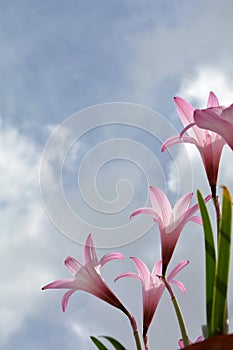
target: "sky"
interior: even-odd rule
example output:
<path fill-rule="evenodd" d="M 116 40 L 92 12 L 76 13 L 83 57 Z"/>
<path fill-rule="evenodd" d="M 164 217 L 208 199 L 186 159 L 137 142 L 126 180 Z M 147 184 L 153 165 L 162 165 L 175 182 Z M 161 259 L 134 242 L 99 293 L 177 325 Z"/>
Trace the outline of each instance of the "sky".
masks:
<path fill-rule="evenodd" d="M 147 263 L 150 270 L 160 257 L 159 231 L 148 216 L 140 217 L 129 222 L 129 215 L 137 208 L 148 204 L 148 185 L 158 186 L 166 193 L 173 205 L 181 195 L 199 188 L 205 196 L 210 192 L 199 155 L 192 146 L 175 146 L 163 154 L 159 151 L 166 138 L 181 131 L 182 127 L 173 100 L 173 96 L 181 96 L 198 108 L 204 108 L 210 91 L 214 91 L 223 106 L 233 103 L 233 75 L 232 16 L 233 6 L 230 0 L 216 1 L 198 0 L 194 2 L 180 1 L 150 1 L 134 0 L 116 1 L 55 1 L 17 0 L 9 2 L 0 1 L 0 143 L 1 147 L 0 158 L 1 175 L 0 184 L 0 260 L 1 264 L 0 277 L 2 284 L 0 295 L 0 348 L 5 350 L 80 349 L 96 349 L 89 339 L 90 335 L 110 335 L 120 340 L 128 350 L 134 349 L 132 333 L 127 320 L 120 312 L 89 294 L 77 292 L 73 295 L 65 313 L 61 309 L 62 291 L 41 291 L 42 286 L 54 280 L 70 276 L 63 263 L 66 256 L 72 256 L 81 262 L 83 258 L 83 244 L 89 232 L 93 234 L 98 256 L 114 251 L 124 254 L 125 260 L 108 263 L 102 270 L 105 280 L 136 318 L 140 329 L 142 325 L 141 287 L 137 281 L 126 279 L 112 282 L 119 273 L 135 270 L 129 256 L 137 256 Z M 181 306 L 191 339 L 195 340 L 201 333 L 201 325 L 205 323 L 204 306 L 204 260 L 202 231 L 200 226 L 189 222 L 181 236 L 171 263 L 171 268 L 183 259 L 190 259 L 190 265 L 178 275 L 185 285 L 188 292 L 183 296 L 176 288 L 175 292 Z M 176 349 L 180 334 L 169 297 L 164 293 L 149 332 L 151 349 Z M 225 145 L 220 165 L 219 186 L 223 184 L 233 190 L 233 152 Z M 233 313 L 232 290 L 230 290 L 229 301 L 230 326 L 233 330 Z M 209 202 L 209 210 L 214 211 Z"/>

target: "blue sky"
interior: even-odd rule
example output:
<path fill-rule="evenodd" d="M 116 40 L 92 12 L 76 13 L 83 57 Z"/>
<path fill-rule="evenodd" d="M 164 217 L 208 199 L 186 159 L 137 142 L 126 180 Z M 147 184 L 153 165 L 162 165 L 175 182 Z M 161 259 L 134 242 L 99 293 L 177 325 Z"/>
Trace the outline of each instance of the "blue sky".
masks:
<path fill-rule="evenodd" d="M 160 258 L 158 231 L 148 217 L 133 223 L 128 222 L 129 214 L 148 200 L 148 185 L 160 186 L 174 202 L 181 194 L 200 188 L 205 195 L 209 191 L 199 156 L 191 147 L 173 147 L 170 153 L 160 154 L 161 143 L 170 135 L 182 130 L 173 101 L 173 96 L 179 95 L 198 107 L 205 106 L 209 91 L 213 90 L 223 104 L 227 105 L 233 102 L 232 35 L 232 1 L 174 1 L 170 2 L 133 0 L 123 1 L 23 1 L 0 2 L 0 23 L 0 136 L 1 150 L 0 211 L 1 232 L 0 240 L 1 280 L 0 347 L 5 350 L 76 349 L 94 349 L 88 335 L 106 334 L 119 338 L 129 350 L 133 349 L 133 341 L 127 320 L 116 310 L 91 296 L 81 292 L 74 294 L 66 313 L 62 313 L 60 303 L 63 293 L 58 291 L 41 292 L 41 287 L 52 280 L 69 276 L 62 262 L 69 254 L 82 261 L 83 247 L 78 242 L 84 241 L 92 224 L 94 238 L 102 249 L 98 249 L 99 256 L 111 251 L 115 241 L 119 243 L 114 249 L 126 255 L 125 261 L 111 263 L 103 271 L 106 280 L 137 318 L 140 328 L 141 302 L 140 285 L 135 281 L 123 280 L 113 284 L 114 277 L 123 271 L 134 271 L 128 256 L 138 256 L 151 266 Z M 204 319 L 203 302 L 203 261 L 201 228 L 189 223 L 179 242 L 172 264 L 188 257 L 192 263 L 180 276 L 188 290 L 185 296 L 178 295 L 192 340 L 199 336 Z M 151 348 L 175 349 L 180 335 L 168 295 L 164 295 L 150 331 Z M 61 233 L 51 221 L 51 212 L 47 213 L 40 193 L 39 175 L 43 151 L 52 133 L 59 131 L 57 143 L 47 160 L 43 180 L 46 185 L 48 202 L 68 232 Z M 85 222 L 72 225 L 64 214 L 57 198 L 57 179 L 62 180 L 64 192 L 71 208 Z M 232 153 L 226 146 L 221 163 L 219 183 L 233 189 L 232 172 Z M 56 176 L 60 172 L 58 162 L 62 162 L 62 178 Z M 67 128 L 68 122 L 75 120 L 73 128 Z M 109 240 L 103 245 L 103 237 Z M 229 308 L 233 312 L 231 302 Z"/>

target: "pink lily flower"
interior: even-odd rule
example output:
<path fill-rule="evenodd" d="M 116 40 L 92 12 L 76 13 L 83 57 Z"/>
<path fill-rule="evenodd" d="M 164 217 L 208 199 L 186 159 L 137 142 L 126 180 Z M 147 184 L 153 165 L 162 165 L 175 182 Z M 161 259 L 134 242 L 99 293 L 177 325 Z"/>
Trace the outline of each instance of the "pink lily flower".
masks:
<path fill-rule="evenodd" d="M 178 342 L 178 344 L 180 348 L 180 349 L 184 349 L 185 348 L 184 345 L 183 341 L 181 338 Z M 203 341 L 204 339 L 204 337 L 203 336 L 199 336 L 196 340 L 195 343 L 198 343 Z M 194 344 L 194 343 L 189 340 L 189 344 L 191 345 Z"/>
<path fill-rule="evenodd" d="M 149 191 L 152 208 L 144 207 L 138 209 L 131 214 L 130 218 L 131 218 L 139 214 L 148 214 L 152 216 L 154 221 L 158 222 L 160 233 L 162 256 L 163 269 L 162 272 L 163 276 L 165 275 L 167 267 L 171 258 L 179 237 L 185 225 L 188 221 L 192 221 L 202 225 L 202 221 L 200 217 L 193 215 L 198 209 L 198 204 L 193 205 L 195 206 L 190 207 L 190 203 L 193 196 L 192 192 L 186 194 L 182 196 L 172 209 L 169 201 L 163 191 L 156 187 L 150 186 Z M 210 195 L 205 198 L 205 201 L 208 201 L 211 197 Z"/>
<path fill-rule="evenodd" d="M 180 143 L 190 143 L 196 146 L 200 153 L 211 189 L 212 190 L 216 187 L 219 167 L 220 159 L 223 147 L 225 144 L 225 140 L 219 135 L 210 131 L 201 129 L 196 126 L 195 121 L 197 120 L 199 125 L 204 125 L 204 123 L 200 123 L 200 119 L 203 120 L 203 113 L 205 113 L 205 120 L 207 119 L 206 116 L 210 114 L 205 111 L 218 110 L 223 107 L 219 107 L 219 103 L 217 98 L 213 92 L 210 92 L 206 110 L 197 113 L 192 105 L 191 105 L 186 101 L 179 97 L 175 97 L 174 100 L 181 120 L 185 128 L 180 135 L 173 136 L 167 139 L 163 144 L 161 150 L 164 151 L 169 147 L 175 144 Z M 186 130 L 189 136 L 185 135 Z M 202 118 L 199 117 L 201 113 Z M 193 119 L 195 114 L 195 120 Z M 233 130 L 233 125 L 231 129 Z"/>
<path fill-rule="evenodd" d="M 122 304 L 106 284 L 103 279 L 100 272 L 100 268 L 106 263 L 114 259 L 122 259 L 125 257 L 119 253 L 112 253 L 104 255 L 100 260 L 98 260 L 94 246 L 91 234 L 89 234 L 86 241 L 84 248 L 84 265 L 82 265 L 75 259 L 69 256 L 65 259 L 64 263 L 68 269 L 74 277 L 57 280 L 43 287 L 42 290 L 49 289 L 70 289 L 64 295 L 62 299 L 62 309 L 65 313 L 70 296 L 76 291 L 79 290 L 85 291 L 99 298 L 117 308 L 121 310 L 128 315 L 128 312 Z"/>
<path fill-rule="evenodd" d="M 145 263 L 140 259 L 135 257 L 131 257 L 136 267 L 138 274 L 132 272 L 124 273 L 115 278 L 115 281 L 123 277 L 130 277 L 138 279 L 142 285 L 143 309 L 143 337 L 146 337 L 148 330 L 153 318 L 155 312 L 159 303 L 161 297 L 165 288 L 165 285 L 160 277 L 162 272 L 162 261 L 159 261 L 155 264 L 151 274 Z M 167 281 L 174 284 L 184 293 L 186 292 L 185 288 L 182 282 L 174 280 L 174 278 L 180 270 L 181 270 L 190 262 L 187 260 L 178 264 L 171 272 L 168 276 Z"/>
<path fill-rule="evenodd" d="M 200 109 L 195 110 L 194 115 L 194 120 L 197 126 L 202 129 L 207 129 L 211 131 L 220 135 L 230 147 L 233 151 L 233 103 L 228 107 L 222 107 L 224 106 L 215 107 L 199 110 Z"/>

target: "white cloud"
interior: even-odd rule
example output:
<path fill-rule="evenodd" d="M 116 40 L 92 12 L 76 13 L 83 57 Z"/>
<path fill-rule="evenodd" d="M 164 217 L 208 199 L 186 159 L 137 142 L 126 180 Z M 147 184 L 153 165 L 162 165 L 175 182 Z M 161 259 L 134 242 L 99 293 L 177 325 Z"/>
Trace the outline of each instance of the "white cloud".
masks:
<path fill-rule="evenodd" d="M 153 25 L 143 27 L 141 31 L 134 34 L 129 35 L 128 40 L 129 44 L 132 48 L 134 54 L 132 60 L 130 60 L 128 72 L 130 77 L 131 89 L 137 100 L 144 103 L 157 106 L 166 104 L 165 94 L 169 91 L 172 94 L 179 84 L 179 80 L 183 80 L 184 76 L 190 76 L 190 80 L 193 81 L 198 73 L 198 68 L 208 67 L 209 73 L 203 76 L 203 82 L 205 78 L 210 79 L 217 92 L 221 98 L 221 87 L 216 85 L 224 83 L 221 78 L 221 74 L 211 76 L 212 70 L 228 74 L 228 82 L 232 81 L 232 46 L 227 44 L 231 41 L 231 33 L 233 29 L 229 16 L 232 11 L 232 4 L 227 0 L 220 3 L 215 1 L 211 5 L 211 12 L 207 2 L 201 1 L 193 7 L 187 8 L 184 2 L 179 6 L 179 10 L 175 19 L 171 16 L 158 18 Z M 177 13 L 176 5 L 169 5 L 170 13 Z M 156 5 L 156 14 L 160 11 Z M 169 24 L 165 21 L 169 18 L 171 21 Z M 232 84 L 228 84 L 232 91 Z M 208 84 L 206 79 L 204 86 Z"/>
<path fill-rule="evenodd" d="M 215 67 L 211 68 L 199 67 L 196 71 L 192 76 L 186 77 L 182 80 L 178 95 L 191 102 L 195 100 L 195 107 L 205 108 L 207 103 L 208 96 L 210 91 L 213 91 L 217 96 L 221 105 L 227 106 L 231 104 L 233 100 L 233 85 L 231 77 L 227 73 L 216 68 Z"/>
<path fill-rule="evenodd" d="M 1 135 L 0 146 L 1 150 L 0 159 L 0 167 L 4 170 L 1 175 L 1 200 L 4 201 L 17 200 L 20 196 L 22 200 L 30 196 L 35 188 L 37 177 L 37 167 L 35 166 L 38 162 L 38 155 L 32 142 L 26 137 L 22 137 L 16 129 L 3 126 L 3 123 L 0 119 Z"/>
<path fill-rule="evenodd" d="M 45 237 L 44 226 L 44 213 L 40 201 L 38 186 L 38 179 L 39 153 L 35 144 L 27 137 L 23 135 L 15 128 L 11 126 L 2 125 L 0 132 L 1 146 L 0 164 L 3 171 L 1 175 L 1 186 L 0 190 L 1 206 L 0 216 L 1 226 L 0 248 L 1 270 L 1 281 L 2 281 L 0 305 L 1 311 L 0 320 L 1 344 L 7 343 L 8 338 L 22 326 L 25 319 L 30 315 L 34 314 L 39 305 L 39 295 L 41 287 L 41 281 L 47 277 L 48 279 L 52 278 L 52 271 L 40 260 L 41 252 L 45 243 L 41 237 Z"/>

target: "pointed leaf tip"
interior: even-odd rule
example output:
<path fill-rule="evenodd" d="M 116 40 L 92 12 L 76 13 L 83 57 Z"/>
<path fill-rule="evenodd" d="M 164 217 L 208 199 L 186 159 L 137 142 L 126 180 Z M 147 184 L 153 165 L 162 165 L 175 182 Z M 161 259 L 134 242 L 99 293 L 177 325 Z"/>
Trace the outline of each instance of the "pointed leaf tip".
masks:
<path fill-rule="evenodd" d="M 116 350 L 126 350 L 126 349 L 120 342 L 113 338 L 109 336 L 99 336 L 106 339 L 112 344 L 115 349 Z"/>
<path fill-rule="evenodd" d="M 232 203 L 232 198 L 230 193 L 227 187 L 223 185 L 221 187 L 223 190 L 223 196 L 227 196 L 229 201 Z"/>
<path fill-rule="evenodd" d="M 94 336 L 90 336 L 90 338 L 92 341 L 96 346 L 99 350 L 109 350 L 106 346 L 95 337 Z"/>

